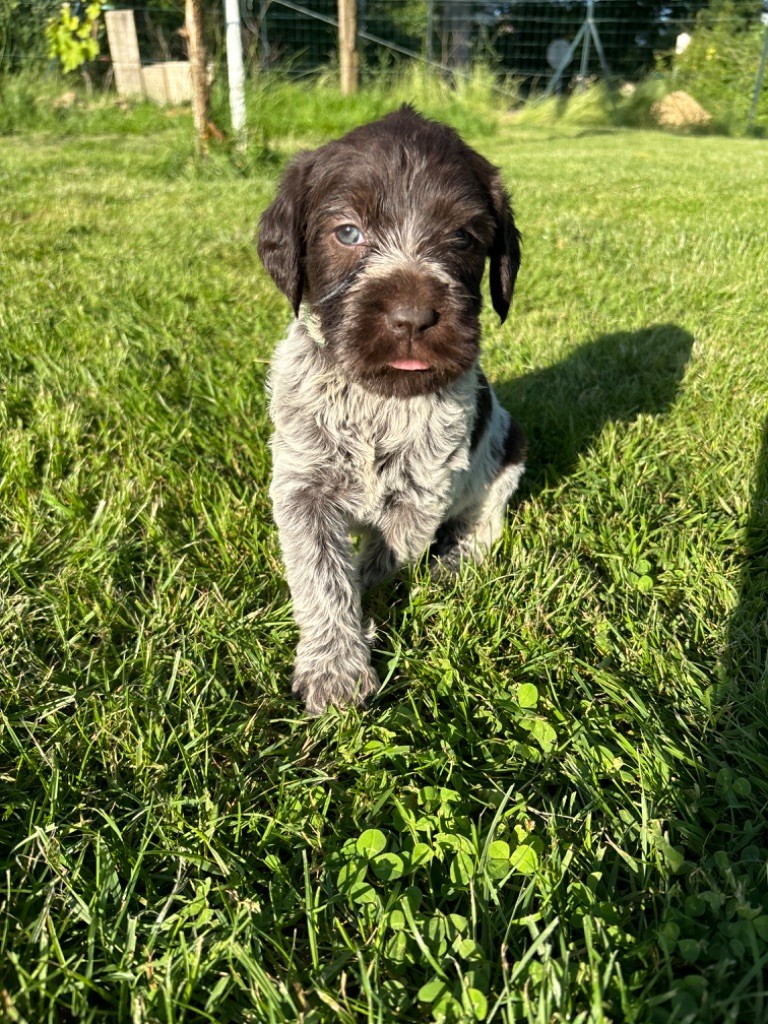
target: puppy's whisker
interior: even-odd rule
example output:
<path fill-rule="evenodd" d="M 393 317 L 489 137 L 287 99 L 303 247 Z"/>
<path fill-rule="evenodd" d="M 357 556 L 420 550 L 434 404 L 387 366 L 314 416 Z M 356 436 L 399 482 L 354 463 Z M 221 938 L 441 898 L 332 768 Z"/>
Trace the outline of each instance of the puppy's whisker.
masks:
<path fill-rule="evenodd" d="M 334 288 L 320 299 L 316 300 L 312 303 L 313 307 L 319 306 L 346 292 L 354 283 L 358 275 L 356 272 L 347 277 Z"/>

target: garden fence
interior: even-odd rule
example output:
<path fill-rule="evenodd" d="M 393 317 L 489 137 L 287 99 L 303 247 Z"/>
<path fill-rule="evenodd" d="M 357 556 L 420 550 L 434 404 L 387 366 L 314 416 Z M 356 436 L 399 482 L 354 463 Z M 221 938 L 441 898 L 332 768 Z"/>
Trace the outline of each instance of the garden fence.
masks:
<path fill-rule="evenodd" d="M 642 5 L 628 0 L 357 0 L 358 46 L 362 79 L 396 72 L 409 60 L 434 67 L 440 75 L 467 76 L 480 61 L 508 84 L 519 101 L 550 91 L 566 95 L 590 82 L 605 79 L 619 88 L 663 73 L 672 86 L 688 92 L 723 124 L 749 120 L 768 129 L 768 75 L 764 75 L 768 48 L 768 11 L 759 2 L 680 15 L 686 5 Z M 337 65 L 337 0 L 240 0 L 246 65 L 249 75 L 307 77 Z M 0 9 L 0 67 L 7 72 L 24 68 L 43 75 L 51 65 L 45 51 L 44 28 L 47 18 L 58 10 L 60 0 L 5 0 Z M 133 6 L 144 64 L 184 59 L 183 4 Z M 207 5 L 207 37 L 214 59 L 223 61 L 224 18 L 222 2 Z M 97 80 L 109 79 L 109 55 L 105 40 L 95 70 Z"/>

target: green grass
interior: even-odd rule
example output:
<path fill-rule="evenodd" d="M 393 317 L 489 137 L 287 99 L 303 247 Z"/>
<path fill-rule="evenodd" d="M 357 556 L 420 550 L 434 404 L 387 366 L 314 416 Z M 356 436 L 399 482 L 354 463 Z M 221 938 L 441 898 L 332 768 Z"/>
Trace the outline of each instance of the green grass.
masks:
<path fill-rule="evenodd" d="M 486 316 L 484 368 L 531 438 L 529 470 L 500 549 L 486 565 L 438 588 L 421 568 L 374 594 L 375 662 L 386 685 L 369 707 L 308 721 L 287 693 L 295 632 L 269 508 L 265 369 L 289 311 L 258 264 L 251 241 L 259 214 L 273 192 L 282 153 L 234 169 L 222 153 L 201 171 L 192 161 L 189 118 L 114 112 L 99 133 L 24 132 L 0 141 L 0 867 L 0 1019 L 16 1022 L 212 1022 L 631 1021 L 664 1024 L 768 1021 L 768 828 L 768 350 L 765 346 L 768 164 L 763 143 L 626 132 L 581 133 L 525 129 L 458 105 L 444 110 L 503 171 L 514 193 L 526 254 L 510 321 L 503 329 Z M 284 110 L 285 152 L 334 131 L 333 116 L 309 129 L 307 109 L 336 107 L 339 128 L 364 109 L 310 93 L 295 120 Z"/>
<path fill-rule="evenodd" d="M 272 149 L 302 145 L 341 133 L 364 122 L 381 116 L 401 103 L 411 102 L 430 116 L 448 118 L 460 132 L 493 132 L 519 98 L 513 82 L 504 83 L 481 64 L 469 76 L 458 78 L 454 86 L 416 64 L 407 64 L 374 78 L 353 97 L 343 97 L 335 85 L 338 75 L 332 70 L 294 81 L 274 71 L 267 77 L 249 78 L 246 93 L 251 148 L 261 156 L 266 145 Z M 125 100 L 115 102 L 114 94 L 95 87 L 89 96 L 73 76 L 52 76 L 44 80 L 25 74 L 0 77 L 0 136 L 41 130 L 53 136 L 65 137 L 112 133 L 125 134 L 172 133 L 180 112 L 175 109 L 165 110 L 150 103 Z M 212 91 L 212 118 L 225 133 L 229 127 L 229 111 L 225 72 L 217 74 Z"/>
<path fill-rule="evenodd" d="M 742 75 L 723 84 L 723 67 L 728 65 L 727 53 L 719 55 L 717 69 L 703 54 L 703 68 L 669 69 L 660 59 L 659 68 L 634 87 L 610 88 L 598 82 L 583 90 L 543 99 L 540 95 L 522 96 L 519 80 L 502 78 L 482 62 L 452 82 L 416 63 L 396 63 L 388 69 L 366 75 L 363 88 L 353 97 L 342 97 L 337 87 L 338 71 L 331 67 L 309 77 L 291 78 L 279 71 L 249 77 L 246 90 L 247 121 L 250 140 L 249 167 L 273 153 L 312 144 L 378 117 L 407 101 L 428 115 L 450 121 L 462 134 L 493 135 L 513 119 L 517 130 L 557 129 L 560 134 L 591 128 L 659 128 L 652 107 L 673 90 L 686 89 L 704 103 L 713 120 L 706 126 L 676 129 L 681 133 L 765 136 L 768 125 L 768 81 L 755 111 L 754 123 L 747 122 L 758 62 L 757 52 L 747 62 Z M 60 137 L 80 137 L 84 135 L 164 133 L 168 147 L 180 111 L 164 110 L 152 104 L 125 100 L 116 103 L 113 94 L 96 85 L 89 95 L 75 77 L 52 74 L 45 79 L 23 73 L 0 77 L 0 136 L 37 131 Z M 230 123 L 225 72 L 222 68 L 215 78 L 212 93 L 212 120 L 226 134 Z"/>

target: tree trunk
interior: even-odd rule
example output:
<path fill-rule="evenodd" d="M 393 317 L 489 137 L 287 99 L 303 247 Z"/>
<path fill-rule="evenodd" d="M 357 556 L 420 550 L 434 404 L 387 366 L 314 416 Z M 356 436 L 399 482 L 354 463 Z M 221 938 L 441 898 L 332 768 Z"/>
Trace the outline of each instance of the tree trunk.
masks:
<path fill-rule="evenodd" d="M 197 150 L 200 155 L 207 154 L 209 130 L 210 106 L 210 93 L 207 75 L 207 64 L 202 32 L 202 0 L 185 0 L 185 18 L 192 89 L 192 100 Z"/>
<path fill-rule="evenodd" d="M 357 91 L 358 79 L 358 55 L 356 47 L 357 23 L 356 0 L 338 0 L 338 19 L 339 25 L 338 32 L 341 90 L 343 95 L 348 95 Z"/>

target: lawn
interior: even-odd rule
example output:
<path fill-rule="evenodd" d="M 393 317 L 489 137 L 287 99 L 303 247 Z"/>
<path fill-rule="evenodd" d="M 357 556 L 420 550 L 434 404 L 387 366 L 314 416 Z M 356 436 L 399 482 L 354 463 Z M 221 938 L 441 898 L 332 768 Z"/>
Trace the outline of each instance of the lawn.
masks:
<path fill-rule="evenodd" d="M 742 1022 L 768 1022 L 768 418 L 767 143 L 643 132 L 525 129 L 502 119 L 459 122 L 468 139 L 504 170 L 524 237 L 524 262 L 510 319 L 503 328 L 486 315 L 483 367 L 530 438 L 529 469 L 498 552 L 483 566 L 436 586 L 422 566 L 372 594 L 376 665 L 385 686 L 369 707 L 308 720 L 287 692 L 296 634 L 269 507 L 269 432 L 264 385 L 270 354 L 290 312 L 256 259 L 252 235 L 288 152 L 335 131 L 327 109 L 316 130 L 284 113 L 287 136 L 239 170 L 219 154 L 203 169 L 192 162 L 189 117 L 145 117 L 136 131 L 24 132 L 0 140 L 0 1018 L 12 1022 L 299 1022 Z"/>

